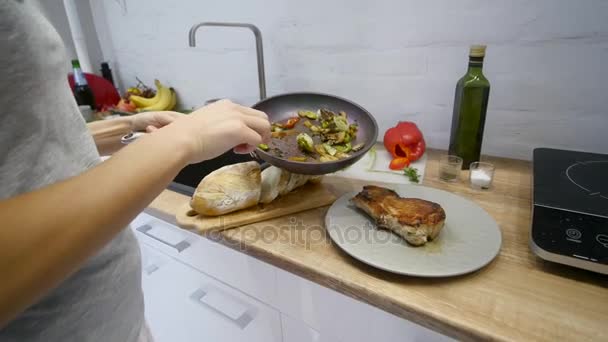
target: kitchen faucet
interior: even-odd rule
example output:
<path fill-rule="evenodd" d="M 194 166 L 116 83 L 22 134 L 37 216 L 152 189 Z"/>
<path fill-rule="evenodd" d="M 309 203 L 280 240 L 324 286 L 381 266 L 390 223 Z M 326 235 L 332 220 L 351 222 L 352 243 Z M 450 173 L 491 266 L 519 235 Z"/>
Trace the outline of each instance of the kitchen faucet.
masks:
<path fill-rule="evenodd" d="M 266 98 L 266 94 L 265 75 L 264 68 L 263 47 L 261 31 L 255 25 L 246 23 L 210 22 L 202 22 L 204 23 L 199 23 L 192 26 L 189 32 L 189 47 L 195 47 L 196 45 L 195 33 L 201 26 L 226 27 L 249 28 L 253 33 L 255 38 L 256 44 L 257 65 L 259 89 L 259 95 L 261 100 Z"/>

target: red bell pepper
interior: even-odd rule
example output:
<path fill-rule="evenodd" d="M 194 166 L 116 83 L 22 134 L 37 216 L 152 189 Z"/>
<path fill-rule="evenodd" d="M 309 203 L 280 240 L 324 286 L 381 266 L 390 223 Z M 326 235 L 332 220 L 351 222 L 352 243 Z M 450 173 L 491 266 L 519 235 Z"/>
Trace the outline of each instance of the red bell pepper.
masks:
<path fill-rule="evenodd" d="M 274 125 L 283 129 L 291 129 L 300 121 L 300 117 L 291 117 L 293 118 L 289 118 L 285 123 L 275 123 Z"/>
<path fill-rule="evenodd" d="M 389 165 L 389 168 L 395 170 L 400 170 L 410 165 L 410 163 L 419 159 L 425 153 L 426 145 L 422 133 L 414 123 L 405 121 L 406 122 L 399 122 L 396 126 L 389 129 L 385 133 L 383 142 L 386 149 L 390 152 L 393 157 L 393 159 Z"/>

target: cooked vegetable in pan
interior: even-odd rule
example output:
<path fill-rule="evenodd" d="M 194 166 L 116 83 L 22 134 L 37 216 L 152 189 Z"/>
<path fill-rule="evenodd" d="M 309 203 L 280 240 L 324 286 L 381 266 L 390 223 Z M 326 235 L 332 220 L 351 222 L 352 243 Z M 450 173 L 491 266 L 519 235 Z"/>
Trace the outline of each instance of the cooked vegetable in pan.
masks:
<path fill-rule="evenodd" d="M 349 122 L 347 114 L 342 111 L 337 114 L 329 110 L 321 109 L 316 111 L 302 110 L 292 117 L 283 122 L 272 123 L 272 141 L 269 145 L 263 144 L 258 147 L 278 157 L 294 161 L 309 162 L 325 162 L 338 160 L 350 157 L 351 153 L 356 152 L 364 147 L 364 143 L 356 143 L 358 126 L 356 122 Z"/>

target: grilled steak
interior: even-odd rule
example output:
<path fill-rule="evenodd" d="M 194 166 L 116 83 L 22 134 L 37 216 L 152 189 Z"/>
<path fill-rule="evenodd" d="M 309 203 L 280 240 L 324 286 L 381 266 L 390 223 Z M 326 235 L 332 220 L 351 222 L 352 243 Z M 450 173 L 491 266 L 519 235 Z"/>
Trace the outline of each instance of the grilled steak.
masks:
<path fill-rule="evenodd" d="M 444 224 L 446 216 L 442 207 L 437 203 L 415 198 L 402 198 L 393 190 L 381 187 L 368 185 L 364 186 L 363 190 L 350 200 L 354 205 L 362 210 L 375 220 L 378 226 L 392 231 L 402 237 L 410 244 L 416 246 L 421 246 L 437 237 Z"/>

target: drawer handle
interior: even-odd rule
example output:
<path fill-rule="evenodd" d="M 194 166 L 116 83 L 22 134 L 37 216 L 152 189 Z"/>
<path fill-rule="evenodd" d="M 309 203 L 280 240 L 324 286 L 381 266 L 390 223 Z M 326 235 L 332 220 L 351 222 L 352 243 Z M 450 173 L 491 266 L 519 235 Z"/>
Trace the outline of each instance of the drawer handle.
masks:
<path fill-rule="evenodd" d="M 165 258 L 161 257 L 156 253 L 151 251 L 150 248 L 142 244 L 140 246 L 142 262 L 142 272 L 147 275 L 150 275 L 159 270 L 161 266 L 165 263 Z"/>
<path fill-rule="evenodd" d="M 210 286 L 205 288 L 199 288 L 189 296 L 197 304 L 206 307 L 237 325 L 240 329 L 244 329 L 249 323 L 253 321 L 257 313 L 257 309 L 251 305 L 229 295 L 222 291 Z"/>
<path fill-rule="evenodd" d="M 150 275 L 156 271 L 159 270 L 159 266 L 155 264 L 151 264 L 145 267 L 144 266 L 144 270 L 147 275 Z"/>
<path fill-rule="evenodd" d="M 164 236 L 160 236 L 156 235 L 154 231 L 152 231 L 153 227 L 148 224 L 136 228 L 136 230 L 144 234 L 149 237 L 154 239 L 175 249 L 179 252 L 181 252 L 190 246 L 190 243 L 185 240 L 178 241 L 174 242 L 167 240 L 175 240 L 176 234 L 170 231 L 166 230 Z"/>

